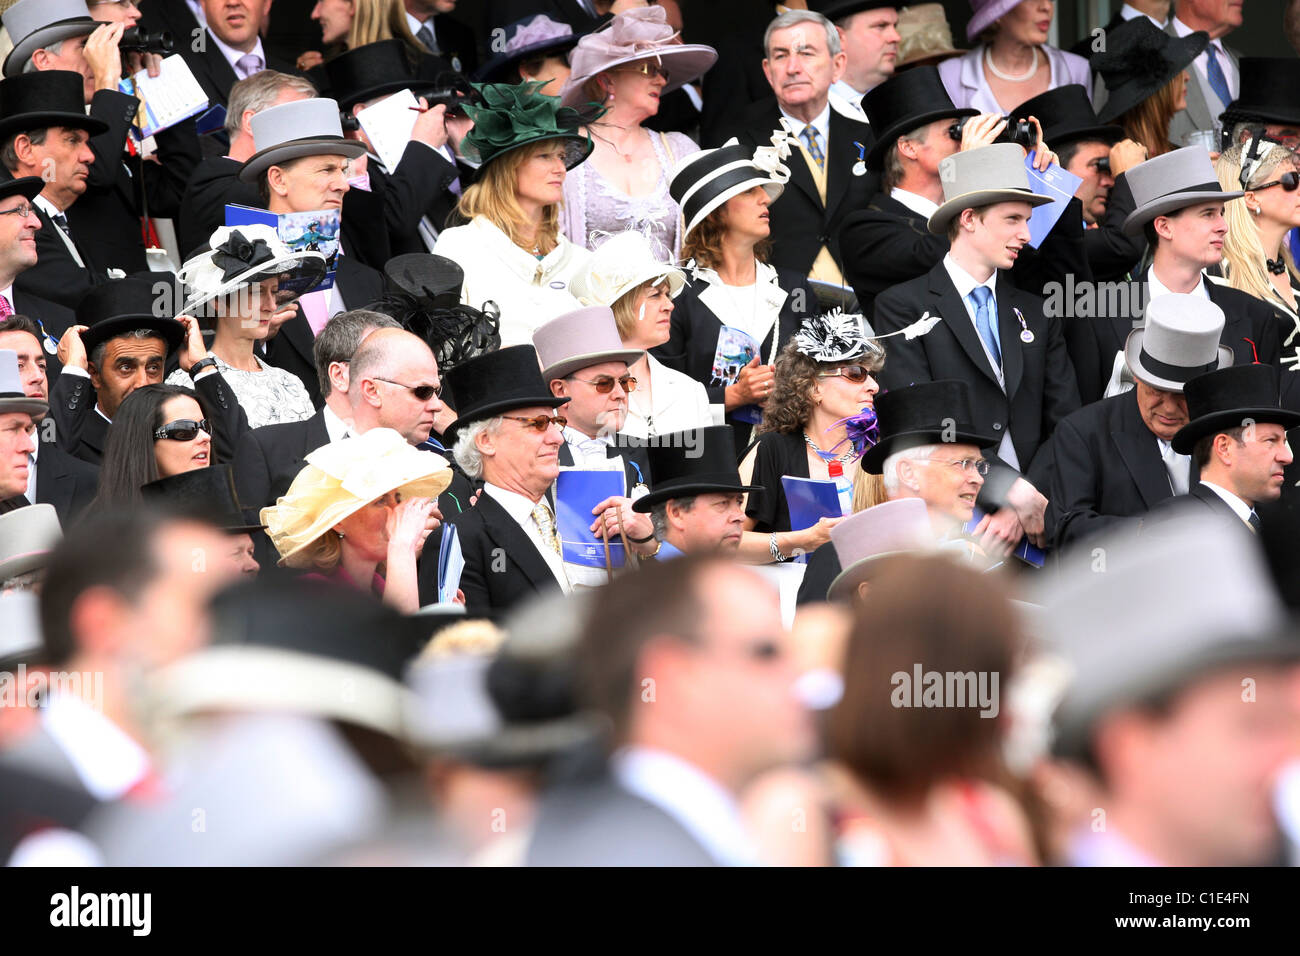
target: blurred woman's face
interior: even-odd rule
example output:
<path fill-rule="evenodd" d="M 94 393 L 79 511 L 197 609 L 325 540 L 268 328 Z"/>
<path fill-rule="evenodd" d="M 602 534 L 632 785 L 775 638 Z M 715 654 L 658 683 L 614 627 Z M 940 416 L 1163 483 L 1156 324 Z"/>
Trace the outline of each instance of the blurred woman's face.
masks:
<path fill-rule="evenodd" d="M 1261 190 L 1249 192 L 1245 200 L 1249 206 L 1260 209 L 1260 214 L 1250 216 L 1260 224 L 1270 222 L 1291 227 L 1300 226 L 1300 188 L 1289 192 L 1281 185 L 1275 185 Z M 1281 179 L 1286 173 L 1300 173 L 1300 161 L 1292 161 L 1280 163 L 1267 173 L 1254 178 L 1259 182 L 1274 182 Z M 1265 254 L 1271 257 L 1273 251 L 1265 249 Z"/>
<path fill-rule="evenodd" d="M 154 446 L 159 477 L 166 477 L 210 466 L 211 435 L 200 428 L 192 439 L 182 441 L 175 438 L 155 439 Z M 196 401 L 188 396 L 174 396 L 163 404 L 162 422 L 164 426 L 171 423 L 184 420 L 199 422 L 204 418 L 202 410 Z"/>
<path fill-rule="evenodd" d="M 1037 46 L 1047 43 L 1054 12 L 1054 0 L 1025 0 L 1000 18 L 999 38 L 1007 38 L 1029 46 Z"/>
<path fill-rule="evenodd" d="M 671 327 L 671 317 L 674 306 L 667 281 L 655 286 L 644 286 L 635 293 L 633 313 L 634 317 L 634 326 L 630 335 L 623 342 L 630 348 L 649 349 L 666 343 L 670 337 Z"/>
<path fill-rule="evenodd" d="M 390 515 L 400 502 L 399 492 L 393 491 L 367 505 L 341 521 L 334 529 L 342 534 L 342 548 L 365 560 L 378 562 L 386 560 L 389 537 L 387 527 Z M 368 586 L 370 582 L 357 582 L 363 586 Z"/>
<path fill-rule="evenodd" d="M 540 92 L 550 95 L 558 95 L 570 76 L 570 68 L 567 60 L 563 54 L 546 55 L 541 63 L 531 68 L 521 65 L 519 70 L 521 81 L 532 81 L 545 83 Z"/>
<path fill-rule="evenodd" d="M 768 237 L 770 233 L 769 208 L 771 200 L 763 186 L 754 186 L 745 192 L 730 199 L 723 206 L 723 221 L 729 235 L 758 242 Z"/>
<path fill-rule="evenodd" d="M 524 160 L 518 168 L 516 176 L 516 195 L 521 204 L 541 206 L 558 204 L 563 198 L 563 186 L 567 171 L 565 165 L 565 147 L 562 139 L 544 143 L 540 149 Z"/>
<path fill-rule="evenodd" d="M 355 9 L 352 0 L 318 0 L 311 14 L 311 18 L 319 22 L 322 30 L 322 43 L 327 44 L 337 43 L 346 37 L 350 29 L 355 13 Z"/>

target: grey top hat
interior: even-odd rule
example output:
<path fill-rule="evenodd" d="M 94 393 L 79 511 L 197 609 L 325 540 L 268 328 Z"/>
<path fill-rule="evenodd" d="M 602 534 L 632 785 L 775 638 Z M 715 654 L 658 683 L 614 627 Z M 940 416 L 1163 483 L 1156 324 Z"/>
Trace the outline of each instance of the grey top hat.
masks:
<path fill-rule="evenodd" d="M 26 396 L 22 386 L 16 352 L 12 350 L 0 350 L 0 414 L 17 413 L 25 413 L 35 416 L 45 415 L 49 409 L 47 401 Z"/>
<path fill-rule="evenodd" d="M 935 545 L 935 536 L 925 502 L 919 498 L 903 498 L 886 502 L 860 511 L 846 518 L 831 529 L 831 542 L 842 569 L 828 587 L 827 600 L 846 600 L 852 597 L 857 585 L 868 579 L 879 558 L 898 553 L 927 549 Z"/>
<path fill-rule="evenodd" d="M 15 46 L 3 61 L 3 76 L 8 77 L 19 75 L 35 51 L 66 39 L 90 35 L 100 24 L 89 16 L 85 0 L 20 0 L 5 11 L 0 19 Z"/>
<path fill-rule="evenodd" d="M 314 98 L 274 106 L 255 114 L 250 121 L 256 152 L 245 164 L 239 174 L 241 181 L 254 182 L 271 166 L 302 157 L 322 155 L 340 155 L 355 159 L 367 151 L 361 141 L 344 139 L 337 101 L 327 98 Z"/>
<path fill-rule="evenodd" d="M 533 340 L 542 368 L 542 379 L 547 382 L 564 377 L 584 368 L 607 362 L 624 362 L 630 365 L 644 355 L 644 351 L 627 349 L 622 344 L 612 310 L 606 306 L 594 306 L 568 312 L 542 325 L 533 333 Z"/>
<path fill-rule="evenodd" d="M 1218 200 L 1223 201 L 1239 198 L 1244 194 L 1240 191 L 1223 191 L 1208 151 L 1202 146 L 1188 146 L 1148 160 L 1129 169 L 1126 175 L 1135 203 L 1135 208 L 1124 221 L 1123 230 L 1128 235 L 1138 235 L 1144 224 L 1158 217 L 1192 205 Z"/>
<path fill-rule="evenodd" d="M 46 566 L 49 554 L 62 538 L 61 526 L 55 508 L 49 504 L 37 504 L 19 508 L 0 516 L 0 582 Z"/>
<path fill-rule="evenodd" d="M 928 231 L 936 235 L 945 234 L 950 221 L 964 210 L 1001 202 L 1028 202 L 1032 207 L 1052 202 L 1052 197 L 1032 193 L 1024 163 L 1025 154 L 1021 147 L 1012 143 L 1000 143 L 956 153 L 942 160 L 939 169 L 945 200 L 928 220 Z"/>
<path fill-rule="evenodd" d="M 1041 618 L 1051 651 L 1064 658 L 1072 674 L 1068 690 L 1056 713 L 1056 752 L 1070 757 L 1085 752 L 1094 724 L 1108 712 L 1160 699 L 1219 667 L 1245 662 L 1300 658 L 1300 641 L 1285 633 L 1286 616 L 1253 536 L 1226 533 L 1219 518 L 1190 516 L 1154 534 L 1107 546 L 1105 571 L 1097 572 L 1094 553 L 1085 548 L 1065 557 L 1060 572 L 1043 583 L 1036 596 L 1046 610 Z"/>
<path fill-rule="evenodd" d="M 1225 322 L 1225 315 L 1218 306 L 1199 295 L 1170 293 L 1153 298 L 1146 306 L 1143 326 L 1132 331 L 1127 338 L 1124 350 L 1125 360 L 1135 379 L 1155 388 L 1181 393 L 1186 382 L 1199 375 L 1231 366 L 1234 360 L 1232 349 L 1219 345 Z"/>

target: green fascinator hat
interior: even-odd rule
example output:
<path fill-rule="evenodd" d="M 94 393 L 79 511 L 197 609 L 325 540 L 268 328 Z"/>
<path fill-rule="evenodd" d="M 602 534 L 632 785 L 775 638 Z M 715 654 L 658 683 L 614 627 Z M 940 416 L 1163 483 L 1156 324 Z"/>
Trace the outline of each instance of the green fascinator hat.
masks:
<path fill-rule="evenodd" d="M 598 118 L 605 110 L 597 104 L 581 109 L 562 106 L 558 97 L 546 95 L 540 92 L 544 82 L 527 81 L 516 85 L 500 84 L 474 84 L 479 100 L 475 103 L 465 103 L 463 109 L 475 124 L 462 142 L 462 150 L 469 159 L 484 166 L 506 153 L 528 144 L 560 138 L 565 144 L 565 166 L 570 169 L 584 161 L 593 149 L 591 138 L 579 129 Z"/>

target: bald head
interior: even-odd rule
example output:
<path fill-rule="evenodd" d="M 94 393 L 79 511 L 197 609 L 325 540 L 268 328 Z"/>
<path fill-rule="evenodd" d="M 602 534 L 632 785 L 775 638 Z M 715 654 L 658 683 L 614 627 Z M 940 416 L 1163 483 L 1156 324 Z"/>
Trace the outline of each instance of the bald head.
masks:
<path fill-rule="evenodd" d="M 412 445 L 418 445 L 429 437 L 436 415 L 443 407 L 437 393 L 441 387 L 436 361 L 426 342 L 405 330 L 384 328 L 375 330 L 358 347 L 350 362 L 348 396 L 356 433 L 363 433 L 374 427 L 390 427 L 403 434 Z M 428 386 L 435 392 L 422 399 L 418 393 Z"/>

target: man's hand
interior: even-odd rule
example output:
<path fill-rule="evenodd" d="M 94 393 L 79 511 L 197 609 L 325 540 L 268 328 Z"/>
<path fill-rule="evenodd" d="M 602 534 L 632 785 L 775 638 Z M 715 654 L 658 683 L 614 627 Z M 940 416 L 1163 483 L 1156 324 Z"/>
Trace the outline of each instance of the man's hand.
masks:
<path fill-rule="evenodd" d="M 1004 557 L 1009 554 L 1024 535 L 1024 530 L 1014 509 L 1006 506 L 994 513 L 985 515 L 971 535 L 987 554 L 998 557 Z"/>
<path fill-rule="evenodd" d="M 962 129 L 962 138 L 959 151 L 965 151 L 993 144 L 997 137 L 1007 127 L 1007 120 L 1001 115 L 995 114 L 982 114 L 968 118 Z"/>
<path fill-rule="evenodd" d="M 602 501 L 592 509 L 592 513 L 598 516 L 589 529 L 599 537 L 612 541 L 618 540 L 621 520 L 623 534 L 629 539 L 628 544 L 637 554 L 648 554 L 656 549 L 656 542 L 652 540 L 639 543 L 629 540 L 633 538 L 645 538 L 653 536 L 653 524 L 648 514 L 640 513 L 633 510 L 631 499 L 621 496 L 613 496 Z"/>
<path fill-rule="evenodd" d="M 197 319 L 191 316 L 183 315 L 176 318 L 185 328 L 186 336 L 177 353 L 178 362 L 182 370 L 189 374 L 193 365 L 205 357 L 207 353 Z"/>
<path fill-rule="evenodd" d="M 421 97 L 418 104 L 426 111 L 419 114 L 411 133 L 411 140 L 421 142 L 433 148 L 438 149 L 445 145 L 448 139 L 448 131 L 446 125 L 446 106 L 441 104 L 430 107 L 425 99 Z"/>
<path fill-rule="evenodd" d="M 88 371 L 88 357 L 80 334 L 88 330 L 88 325 L 73 325 L 66 330 L 60 339 L 57 350 L 57 358 L 63 367 L 75 367 Z"/>
<path fill-rule="evenodd" d="M 446 115 L 445 124 L 448 138 L 454 151 L 459 154 L 463 139 L 474 126 L 473 120 L 463 112 L 458 111 Z"/>
<path fill-rule="evenodd" d="M 1146 147 L 1131 139 L 1123 139 L 1110 147 L 1109 160 L 1112 176 L 1116 177 L 1148 159 L 1148 151 Z"/>
<path fill-rule="evenodd" d="M 1033 544 L 1042 548 L 1045 543 L 1045 511 L 1048 501 L 1035 487 L 1023 478 L 1017 478 L 1007 493 L 1007 506 L 1014 510 L 1025 533 Z"/>
<path fill-rule="evenodd" d="M 116 90 L 122 77 L 122 67 L 119 43 L 126 24 L 119 22 L 102 24 L 93 31 L 88 38 L 84 50 L 85 57 L 93 72 L 95 90 Z"/>
<path fill-rule="evenodd" d="M 141 70 L 147 71 L 149 77 L 155 78 L 160 75 L 162 60 L 162 56 L 156 53 L 145 53 L 131 52 L 127 54 L 127 74 L 133 76 Z"/>
<path fill-rule="evenodd" d="M 1037 133 L 1036 138 L 1034 168 L 1040 172 L 1045 171 L 1053 162 L 1059 165 L 1058 156 L 1044 143 L 1041 124 L 1036 117 L 1030 116 L 1027 120 L 1033 124 Z"/>
<path fill-rule="evenodd" d="M 299 55 L 295 64 L 298 70 L 304 72 L 323 63 L 323 54 L 319 51 L 307 51 Z"/>

